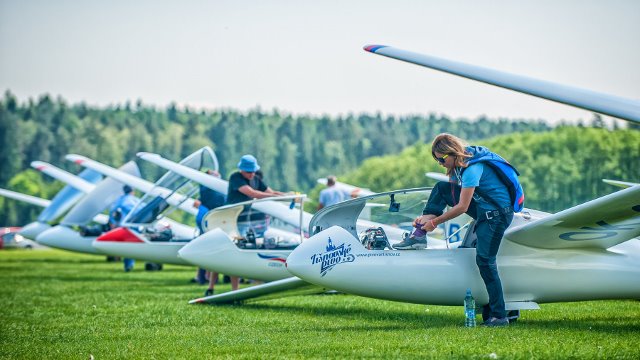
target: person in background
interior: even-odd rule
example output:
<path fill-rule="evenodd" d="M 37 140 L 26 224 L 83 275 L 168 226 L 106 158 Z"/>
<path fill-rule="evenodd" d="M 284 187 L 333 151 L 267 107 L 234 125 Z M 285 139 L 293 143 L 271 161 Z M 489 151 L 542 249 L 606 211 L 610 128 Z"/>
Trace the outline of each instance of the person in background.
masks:
<path fill-rule="evenodd" d="M 203 225 L 204 216 L 210 211 L 225 204 L 226 200 L 224 195 L 210 188 L 200 184 L 200 190 L 199 188 L 200 195 L 198 200 L 194 201 L 194 207 L 198 208 L 198 213 L 196 217 L 196 222 L 201 234 L 205 232 Z M 199 268 L 195 279 L 199 284 L 203 284 L 207 282 L 207 278 L 208 276 L 209 288 L 205 291 L 205 296 L 209 296 L 213 294 L 214 285 L 216 282 L 219 274 L 215 272 L 207 272 L 205 269 Z M 220 178 L 219 172 L 210 169 L 205 172 L 214 177 Z"/>
<path fill-rule="evenodd" d="M 237 166 L 239 170 L 230 176 L 229 181 L 226 204 L 234 204 L 255 199 L 260 199 L 275 196 L 285 195 L 285 193 L 271 189 L 264 181 L 262 177 L 256 176 L 256 172 L 260 170 L 257 160 L 253 155 L 248 154 L 241 157 Z M 238 290 L 239 277 L 231 277 L 232 290 Z M 245 235 L 241 230 L 241 236 Z"/>
<path fill-rule="evenodd" d="M 347 200 L 351 195 L 340 189 L 336 187 L 336 177 L 332 175 L 327 177 L 327 187 L 321 191 L 319 195 L 319 199 L 318 210 L 331 205 Z"/>
<path fill-rule="evenodd" d="M 110 210 L 109 215 L 109 224 L 112 229 L 118 227 L 121 222 L 134 207 L 138 204 L 139 200 L 133 195 L 133 190 L 130 186 L 126 185 L 123 188 L 123 194 L 115 201 Z M 135 263 L 134 259 L 125 258 L 123 261 L 124 263 L 124 272 L 130 272 L 133 268 Z"/>

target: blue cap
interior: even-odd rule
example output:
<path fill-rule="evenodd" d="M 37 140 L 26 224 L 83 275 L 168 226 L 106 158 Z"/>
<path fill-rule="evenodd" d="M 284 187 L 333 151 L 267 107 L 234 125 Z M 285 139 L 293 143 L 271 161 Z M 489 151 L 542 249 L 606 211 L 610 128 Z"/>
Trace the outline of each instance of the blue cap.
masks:
<path fill-rule="evenodd" d="M 260 169 L 260 167 L 257 162 L 256 158 L 252 155 L 249 154 L 242 156 L 240 161 L 237 166 L 241 171 L 250 172 L 255 172 Z"/>

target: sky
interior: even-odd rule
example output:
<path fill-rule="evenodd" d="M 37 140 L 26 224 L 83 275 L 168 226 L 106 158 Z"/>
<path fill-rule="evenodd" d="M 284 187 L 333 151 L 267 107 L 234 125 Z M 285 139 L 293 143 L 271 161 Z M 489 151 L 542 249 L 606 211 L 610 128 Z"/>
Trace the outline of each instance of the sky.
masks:
<path fill-rule="evenodd" d="M 509 118 L 542 119 L 549 121 L 591 119 L 593 113 L 364 52 L 363 46 L 370 44 L 389 45 L 407 50 L 634 99 L 640 99 L 640 0 L 537 0 L 485 1 L 479 0 L 425 1 L 330 0 L 316 1 L 250 0 L 223 1 L 63 0 L 0 0 L 0 91 L 10 90 L 21 102 L 47 93 L 77 104 L 82 101 L 99 107 L 141 100 L 144 104 L 165 107 L 173 102 L 196 109 L 231 108 L 244 111 L 258 107 L 268 111 L 275 108 L 283 113 L 333 116 L 380 112 L 385 115 L 443 114 L 453 118 Z"/>

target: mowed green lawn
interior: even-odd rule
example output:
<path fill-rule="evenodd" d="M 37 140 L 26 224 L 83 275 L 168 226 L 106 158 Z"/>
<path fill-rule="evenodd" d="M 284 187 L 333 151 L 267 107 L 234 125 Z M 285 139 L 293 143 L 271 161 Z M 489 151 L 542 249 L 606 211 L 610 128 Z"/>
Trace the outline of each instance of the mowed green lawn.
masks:
<path fill-rule="evenodd" d="M 518 359 L 553 358 L 640 358 L 640 302 L 636 300 L 543 304 L 541 310 L 524 312 L 520 321 L 506 329 L 464 328 L 462 307 L 425 306 L 376 300 L 346 295 L 322 295 L 296 296 L 235 306 L 188 305 L 187 301 L 202 294 L 206 287 L 188 283 L 196 269 L 169 265 L 161 272 L 145 272 L 140 261 L 133 273 L 123 273 L 121 264 L 108 263 L 101 257 L 50 250 L 2 250 L 0 254 L 0 313 L 0 358 L 45 358 L 86 359 L 127 358 L 132 359 L 199 358 L 495 358 Z M 220 291 L 230 290 L 227 284 Z"/>

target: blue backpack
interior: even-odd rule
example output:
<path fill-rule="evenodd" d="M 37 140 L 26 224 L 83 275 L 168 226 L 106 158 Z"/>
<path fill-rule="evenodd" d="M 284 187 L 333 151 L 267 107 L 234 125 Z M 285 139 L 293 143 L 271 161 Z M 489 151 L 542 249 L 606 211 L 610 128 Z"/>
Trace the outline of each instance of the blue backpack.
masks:
<path fill-rule="evenodd" d="M 497 154 L 490 151 L 487 148 L 479 146 L 471 146 L 466 148 L 470 153 L 474 154 L 467 162 L 468 165 L 483 162 L 494 170 L 498 177 L 507 187 L 512 201 L 512 205 L 514 212 L 522 212 L 524 205 L 524 191 L 518 179 L 519 173 L 515 167 Z M 489 202 L 492 199 L 485 197 Z"/>

